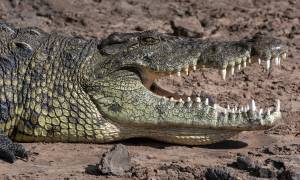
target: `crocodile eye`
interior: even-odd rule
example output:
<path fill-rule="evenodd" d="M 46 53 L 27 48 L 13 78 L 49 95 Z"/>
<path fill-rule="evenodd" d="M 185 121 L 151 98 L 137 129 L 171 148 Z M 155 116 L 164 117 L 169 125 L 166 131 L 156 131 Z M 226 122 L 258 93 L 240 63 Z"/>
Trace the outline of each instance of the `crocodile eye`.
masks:
<path fill-rule="evenodd" d="M 129 51 L 135 49 L 139 47 L 139 45 L 140 44 L 136 43 L 131 45 L 127 48 Z"/>
<path fill-rule="evenodd" d="M 145 37 L 141 39 L 141 43 L 147 45 L 151 45 L 155 44 L 159 42 L 159 40 L 152 37 Z"/>

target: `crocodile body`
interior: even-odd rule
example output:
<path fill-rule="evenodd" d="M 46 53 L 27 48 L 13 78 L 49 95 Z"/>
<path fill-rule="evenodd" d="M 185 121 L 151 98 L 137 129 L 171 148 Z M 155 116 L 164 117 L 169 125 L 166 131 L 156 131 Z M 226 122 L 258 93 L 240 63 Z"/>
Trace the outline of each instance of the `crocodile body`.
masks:
<path fill-rule="evenodd" d="M 244 130 L 254 130 L 271 128 L 281 115 L 278 105 L 275 109 L 264 112 L 257 111 L 253 101 L 250 108 L 232 109 L 227 109 L 196 97 L 181 97 L 185 99 L 160 96 L 153 91 L 154 80 L 168 74 L 175 74 L 180 76 L 182 72 L 186 73 L 203 65 L 208 67 L 220 69 L 222 77 L 226 79 L 226 69 L 243 66 L 251 61 L 266 61 L 267 65 L 275 58 L 276 63 L 286 57 L 286 48 L 280 41 L 269 37 L 257 36 L 239 41 L 223 42 L 176 37 L 154 31 L 131 33 L 115 33 L 102 40 L 94 39 L 88 40 L 72 37 L 67 37 L 53 33 L 49 34 L 37 28 L 22 28 L 18 29 L 5 23 L 0 23 L 0 128 L 10 139 L 21 142 L 32 142 L 36 141 L 51 142 L 68 142 L 101 143 L 137 137 L 145 137 L 167 142 L 192 145 L 213 143 L 229 138 Z"/>

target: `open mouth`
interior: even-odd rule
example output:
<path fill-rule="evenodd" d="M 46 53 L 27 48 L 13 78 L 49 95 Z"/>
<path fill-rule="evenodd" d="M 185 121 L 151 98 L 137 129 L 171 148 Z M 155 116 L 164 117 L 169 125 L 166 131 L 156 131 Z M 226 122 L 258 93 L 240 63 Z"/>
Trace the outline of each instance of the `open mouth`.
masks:
<path fill-rule="evenodd" d="M 237 116 L 234 118 L 255 119 L 261 119 L 261 123 L 265 119 L 275 119 L 279 116 L 280 112 L 280 100 L 278 99 L 274 100 L 274 106 L 269 107 L 265 109 L 258 109 L 255 100 L 250 100 L 249 104 L 243 105 L 235 105 L 234 107 L 226 106 L 228 107 L 223 107 L 214 102 L 214 98 L 211 96 L 203 94 L 204 95 L 193 95 L 189 96 L 185 94 L 180 94 L 168 91 L 162 86 L 157 83 L 160 79 L 167 77 L 165 76 L 176 77 L 184 77 L 188 76 L 193 72 L 197 71 L 204 66 L 210 67 L 206 65 L 197 64 L 199 65 L 195 65 L 185 68 L 180 71 L 168 72 L 160 72 L 151 70 L 144 68 L 141 69 L 142 77 L 148 76 L 146 78 L 142 78 L 144 86 L 153 93 L 158 96 L 166 102 L 172 103 L 176 106 L 196 107 L 207 106 L 215 110 L 219 120 L 220 116 L 226 116 L 227 113 L 232 119 L 232 116 Z M 282 61 L 286 60 L 287 54 L 285 50 L 277 49 L 275 53 L 267 60 L 263 59 L 256 55 L 250 55 L 230 61 L 226 67 L 217 68 L 219 69 L 220 80 L 221 79 L 225 81 L 230 77 L 251 65 L 251 64 L 256 63 L 263 66 L 263 68 L 266 74 L 270 74 L 273 67 L 276 66 L 280 66 Z"/>

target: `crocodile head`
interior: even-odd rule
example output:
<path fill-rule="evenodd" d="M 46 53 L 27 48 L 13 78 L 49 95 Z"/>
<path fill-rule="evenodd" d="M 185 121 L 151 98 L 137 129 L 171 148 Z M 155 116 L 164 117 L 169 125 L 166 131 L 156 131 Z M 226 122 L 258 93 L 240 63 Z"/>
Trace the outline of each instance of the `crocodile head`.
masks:
<path fill-rule="evenodd" d="M 169 142 L 183 144 L 205 144 L 219 141 L 230 137 L 244 130 L 255 130 L 271 128 L 281 116 L 279 100 L 275 101 L 277 105 L 266 110 L 257 110 L 254 99 L 246 107 L 225 108 L 198 97 L 174 97 L 166 91 L 160 94 L 156 90 L 156 80 L 167 75 L 185 76 L 203 66 L 220 70 L 220 77 L 225 80 L 227 76 L 238 69 L 245 68 L 248 64 L 256 62 L 265 64 L 268 71 L 272 64 L 280 65 L 281 60 L 286 59 L 287 48 L 280 40 L 258 34 L 251 38 L 235 41 L 223 42 L 171 36 L 154 31 L 132 33 L 114 33 L 102 41 L 98 46 L 99 52 L 94 61 L 84 90 L 88 93 L 102 115 L 112 123 L 119 127 L 122 137 L 147 137 Z"/>

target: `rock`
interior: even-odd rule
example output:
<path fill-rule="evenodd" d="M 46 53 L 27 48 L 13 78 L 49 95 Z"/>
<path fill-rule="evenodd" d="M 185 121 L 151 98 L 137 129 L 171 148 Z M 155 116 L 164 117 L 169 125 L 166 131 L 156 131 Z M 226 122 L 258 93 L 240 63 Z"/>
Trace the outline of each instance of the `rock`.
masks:
<path fill-rule="evenodd" d="M 276 172 L 274 168 L 271 168 L 267 166 L 257 166 L 254 172 L 254 173 L 257 177 L 266 178 L 272 178 L 276 177 Z"/>
<path fill-rule="evenodd" d="M 205 174 L 205 178 L 211 180 L 237 180 L 237 178 L 233 175 L 233 171 L 231 169 L 224 167 L 215 167 L 213 168 L 207 168 Z"/>
<path fill-rule="evenodd" d="M 299 171 L 291 170 L 293 169 L 288 169 L 284 171 L 277 176 L 277 179 L 282 180 L 299 180 L 300 178 L 300 173 Z"/>
<path fill-rule="evenodd" d="M 275 157 L 270 158 L 265 161 L 268 164 L 270 164 L 277 169 L 277 179 L 282 180 L 296 180 L 300 179 L 300 160 L 295 157 L 291 156 L 290 159 L 274 158 Z"/>
<path fill-rule="evenodd" d="M 273 157 L 273 158 L 266 159 L 265 162 L 266 164 L 270 164 L 278 170 L 282 171 L 286 170 L 286 166 L 284 161 L 282 159 L 276 158 Z"/>
<path fill-rule="evenodd" d="M 203 30 L 202 26 L 200 22 L 197 18 L 193 17 L 187 17 L 183 18 L 175 18 L 175 19 L 171 21 L 171 28 L 173 29 L 174 35 L 180 36 L 191 37 L 202 37 L 203 35 Z"/>
<path fill-rule="evenodd" d="M 273 155 L 290 155 L 299 154 L 300 152 L 300 144 L 286 144 L 284 145 L 276 145 L 269 147 L 264 147 L 262 150 L 263 153 Z"/>
<path fill-rule="evenodd" d="M 289 171 L 291 176 L 291 179 L 296 180 L 296 179 L 300 179 L 300 172 L 298 171 Z"/>
<path fill-rule="evenodd" d="M 129 151 L 128 153 L 127 147 L 121 144 L 116 144 L 112 149 L 105 153 L 103 155 L 98 166 L 98 170 L 99 170 L 101 174 L 108 175 L 113 175 L 120 176 L 124 175 L 126 171 L 127 171 L 131 168 L 130 161 Z"/>
<path fill-rule="evenodd" d="M 276 177 L 277 173 L 277 171 L 273 166 L 273 164 L 268 165 L 264 165 L 264 164 L 258 161 L 253 160 L 251 157 L 247 156 L 238 156 L 237 159 L 236 164 L 238 168 L 242 170 L 246 170 L 248 172 L 252 175 L 257 177 L 266 178 L 272 178 Z"/>
<path fill-rule="evenodd" d="M 255 164 L 255 163 L 250 157 L 246 156 L 240 156 L 238 157 L 237 158 L 237 162 L 236 162 L 239 169 L 245 170 L 249 170 L 254 169 L 256 165 Z"/>

